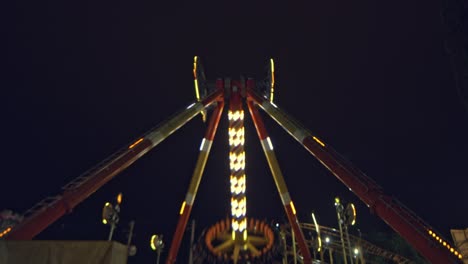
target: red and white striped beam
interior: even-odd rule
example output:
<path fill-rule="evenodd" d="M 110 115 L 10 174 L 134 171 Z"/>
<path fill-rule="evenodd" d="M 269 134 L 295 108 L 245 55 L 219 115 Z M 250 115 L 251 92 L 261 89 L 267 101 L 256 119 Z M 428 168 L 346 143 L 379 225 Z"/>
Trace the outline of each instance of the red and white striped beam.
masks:
<path fill-rule="evenodd" d="M 176 230 L 172 239 L 171 245 L 168 256 L 166 260 L 166 264 L 170 264 L 175 263 L 182 239 L 188 222 L 198 189 L 210 151 L 217 129 L 222 113 L 224 105 L 224 101 L 220 100 L 210 119 L 207 130 L 201 144 L 198 158 L 190 183 L 185 199 L 182 204 L 179 213 L 180 215 Z"/>
<path fill-rule="evenodd" d="M 279 194 L 290 224 L 295 235 L 304 259 L 304 263 L 309 264 L 313 262 L 304 236 L 302 230 L 299 225 L 299 222 L 296 215 L 296 210 L 292 201 L 281 170 L 274 151 L 273 145 L 265 127 L 262 119 L 257 109 L 249 99 L 247 103 L 251 115 L 260 141 L 267 160 Z"/>

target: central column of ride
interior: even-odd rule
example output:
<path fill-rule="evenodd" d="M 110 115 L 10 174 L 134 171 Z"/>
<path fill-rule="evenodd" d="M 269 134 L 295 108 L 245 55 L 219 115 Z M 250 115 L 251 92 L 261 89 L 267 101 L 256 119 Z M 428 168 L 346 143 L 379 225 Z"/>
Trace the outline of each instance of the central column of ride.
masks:
<path fill-rule="evenodd" d="M 230 170 L 231 212 L 231 217 L 232 239 L 235 243 L 234 260 L 239 253 L 240 245 L 245 245 L 247 241 L 247 228 L 246 205 L 246 197 L 245 193 L 246 189 L 245 159 L 244 142 L 244 113 L 242 103 L 242 99 L 240 87 L 233 82 L 230 95 L 230 100 L 228 116 L 229 120 L 229 141 L 230 151 L 229 155 L 230 163 Z"/>

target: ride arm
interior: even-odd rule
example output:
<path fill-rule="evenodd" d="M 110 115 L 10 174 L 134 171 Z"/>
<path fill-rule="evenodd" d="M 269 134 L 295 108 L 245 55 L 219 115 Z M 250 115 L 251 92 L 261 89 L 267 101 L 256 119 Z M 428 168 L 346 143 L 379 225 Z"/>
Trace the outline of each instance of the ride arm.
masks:
<path fill-rule="evenodd" d="M 302 126 L 265 98 L 260 96 L 251 89 L 247 91 L 249 98 L 257 104 L 306 149 L 335 176 L 353 192 L 377 215 L 427 259 L 433 263 L 460 263 L 461 255 L 456 255 L 450 251 L 451 249 L 450 245 L 434 233 L 433 229 L 415 214 L 392 197 L 385 194 L 380 186 L 367 176 L 356 168 L 343 158 L 329 146 L 316 136 L 312 134 Z"/>
<path fill-rule="evenodd" d="M 116 175 L 125 169 L 138 159 L 149 151 L 207 107 L 220 98 L 222 95 L 222 90 L 217 90 L 198 102 L 193 103 L 170 119 L 164 122 L 157 127 L 151 130 L 139 139 L 125 147 L 73 181 L 63 187 L 63 194 L 53 197 L 47 198 L 36 205 L 25 213 L 23 221 L 12 229 L 5 239 L 12 240 L 30 240 L 66 213 L 72 211 L 74 207 L 83 201 L 109 181 Z"/>
<path fill-rule="evenodd" d="M 180 217 L 179 218 L 166 261 L 166 264 L 170 264 L 175 263 L 180 246 L 190 215 L 204 170 L 211 148 L 219 123 L 223 111 L 224 101 L 218 101 L 218 104 L 211 117 L 204 137 L 199 150 L 199 154 L 195 168 L 193 172 L 189 187 L 179 213 Z"/>
<path fill-rule="evenodd" d="M 252 101 L 247 100 L 247 104 L 253 121 L 266 158 L 268 163 L 276 186 L 285 210 L 289 222 L 294 233 L 304 260 L 302 261 L 307 264 L 313 262 L 302 230 L 299 225 L 299 223 L 293 203 L 281 170 L 274 151 L 273 146 L 263 121 L 257 108 L 254 106 Z"/>

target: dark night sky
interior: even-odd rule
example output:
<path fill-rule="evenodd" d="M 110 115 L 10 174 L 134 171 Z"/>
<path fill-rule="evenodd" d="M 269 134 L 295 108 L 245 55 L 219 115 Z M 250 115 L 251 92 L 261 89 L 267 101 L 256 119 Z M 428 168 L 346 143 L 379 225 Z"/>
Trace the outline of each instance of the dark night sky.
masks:
<path fill-rule="evenodd" d="M 456 89 L 449 58 L 444 49 L 444 30 L 440 15 L 441 1 L 305 1 L 291 5 L 269 3 L 215 3 L 142 1 L 11 2 L 1 8 L 0 85 L 2 93 L 1 130 L 2 145 L 0 207 L 22 212 L 44 197 L 59 193 L 60 187 L 194 100 L 192 73 L 193 55 L 202 56 L 208 78 L 245 75 L 262 79 L 268 57 L 275 57 L 277 68 L 276 104 L 292 115 L 381 185 L 387 193 L 396 197 L 448 238 L 450 228 L 466 228 L 468 221 L 466 197 L 468 144 L 468 117 Z M 102 204 L 121 191 L 124 195 L 121 228 L 131 219 L 136 219 L 136 243 L 140 250 L 135 260 L 148 263 L 151 259 L 147 241 L 153 232 L 163 233 L 168 243 L 175 228 L 180 204 L 184 198 L 206 125 L 197 117 L 76 208 L 41 234 L 38 239 L 105 239 L 109 228 L 99 223 Z M 323 225 L 336 226 L 333 198 L 337 195 L 358 205 L 359 228 L 364 232 L 389 229 L 336 179 L 323 168 L 304 149 L 270 119 L 267 124 L 280 163 L 301 221 L 311 222 L 310 211 L 316 211 Z M 229 213 L 226 116 L 220 126 L 192 214 L 200 228 L 209 226 Z M 285 217 L 253 126 L 247 118 L 247 135 L 248 215 L 282 221 Z M 116 239 L 124 240 L 119 232 Z"/>

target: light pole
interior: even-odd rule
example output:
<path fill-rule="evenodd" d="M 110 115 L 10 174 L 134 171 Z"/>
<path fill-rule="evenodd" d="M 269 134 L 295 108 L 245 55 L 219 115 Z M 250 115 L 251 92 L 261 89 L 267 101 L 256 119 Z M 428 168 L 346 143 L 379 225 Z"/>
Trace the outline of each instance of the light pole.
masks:
<path fill-rule="evenodd" d="M 344 224 L 343 217 L 344 208 L 342 204 L 341 205 L 340 200 L 337 196 L 335 199 L 335 204 L 337 215 L 338 222 L 340 234 L 342 248 L 343 258 L 344 264 L 347 264 L 346 246 L 345 245 L 343 233 L 343 229 L 342 225 Z"/>
<path fill-rule="evenodd" d="M 357 254 L 359 253 L 359 250 L 355 249 L 354 252 L 353 251 L 351 245 L 348 229 L 348 226 L 353 226 L 356 222 L 356 210 L 354 204 L 350 203 L 346 206 L 346 210 L 344 211 L 343 220 L 344 227 L 348 246 L 351 263 L 352 264 L 353 264 L 353 256 L 352 252 L 357 258 Z"/>
<path fill-rule="evenodd" d="M 280 231 L 280 235 L 282 243 L 283 249 L 282 248 L 283 252 L 284 255 L 282 260 L 282 264 L 287 264 L 288 262 L 287 254 L 288 256 L 287 247 L 286 234 L 285 227 L 284 225 L 280 227 L 280 226 L 277 222 L 276 224 L 276 229 L 277 227 Z"/>
<path fill-rule="evenodd" d="M 150 243 L 151 249 L 157 252 L 157 262 L 155 263 L 159 264 L 160 260 L 160 255 L 162 251 L 163 247 L 164 249 L 163 235 L 159 235 L 153 234 L 150 240 Z"/>
<path fill-rule="evenodd" d="M 357 247 L 359 250 L 359 257 L 361 264 L 365 264 L 366 263 L 364 257 L 364 252 L 362 250 L 361 242 L 362 238 L 362 235 L 360 229 L 357 229 L 357 230 L 359 234 L 358 247 Z"/>
<path fill-rule="evenodd" d="M 110 230 L 108 238 L 108 242 L 112 240 L 113 234 L 117 224 L 119 221 L 120 205 L 122 201 L 122 193 L 119 193 L 116 198 L 116 202 L 115 206 L 110 203 L 111 202 L 106 202 L 103 208 L 102 213 L 102 223 L 106 225 L 110 225 Z"/>
<path fill-rule="evenodd" d="M 330 245 L 331 240 L 330 239 L 329 237 L 325 237 L 325 244 L 327 249 L 328 247 L 329 257 L 329 263 L 331 264 L 335 263 L 333 261 L 333 250 L 331 246 Z"/>
<path fill-rule="evenodd" d="M 137 250 L 136 246 L 132 245 L 131 246 L 131 242 L 133 237 L 133 232 L 135 223 L 136 222 L 132 220 L 129 224 L 129 231 L 127 241 L 127 255 L 129 256 L 133 256 L 136 254 L 136 250 Z"/>

